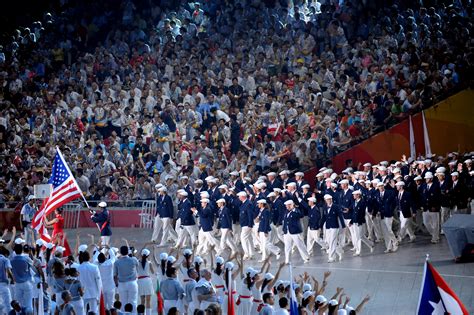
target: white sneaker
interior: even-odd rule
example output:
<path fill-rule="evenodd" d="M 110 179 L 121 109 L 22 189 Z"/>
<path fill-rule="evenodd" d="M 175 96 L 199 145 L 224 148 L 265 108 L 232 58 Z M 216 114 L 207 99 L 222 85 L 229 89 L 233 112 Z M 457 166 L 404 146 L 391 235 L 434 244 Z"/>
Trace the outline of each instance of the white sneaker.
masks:
<path fill-rule="evenodd" d="M 374 251 L 374 246 L 370 247 L 370 252 L 373 253 Z"/>
<path fill-rule="evenodd" d="M 353 257 L 360 256 L 360 253 L 356 252 L 352 255 L 355 256 Z"/>
<path fill-rule="evenodd" d="M 343 254 L 342 256 L 342 254 L 338 254 L 338 261 L 341 261 L 342 259 Z"/>
<path fill-rule="evenodd" d="M 386 253 L 391 253 L 391 249 L 387 249 L 383 252 Z"/>
<path fill-rule="evenodd" d="M 330 259 L 329 258 L 328 263 L 332 263 L 335 262 L 335 259 Z"/>
<path fill-rule="evenodd" d="M 307 259 L 302 261 L 304 262 L 302 263 L 306 264 L 310 262 L 310 261 L 311 260 Z"/>
<path fill-rule="evenodd" d="M 281 258 L 281 254 L 279 251 L 276 255 L 276 260 L 279 260 Z"/>

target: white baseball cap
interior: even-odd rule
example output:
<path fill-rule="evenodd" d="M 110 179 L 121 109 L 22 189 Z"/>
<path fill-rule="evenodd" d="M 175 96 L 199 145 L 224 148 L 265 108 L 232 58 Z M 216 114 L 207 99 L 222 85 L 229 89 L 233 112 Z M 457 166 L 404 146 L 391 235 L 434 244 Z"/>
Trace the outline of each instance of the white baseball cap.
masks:
<path fill-rule="evenodd" d="M 160 260 L 167 260 L 168 258 L 168 254 L 164 252 L 160 254 Z"/>
<path fill-rule="evenodd" d="M 65 248 L 61 246 L 57 246 L 55 249 L 55 252 L 58 252 L 63 253 L 65 250 Z"/>
<path fill-rule="evenodd" d="M 268 202 L 264 199 L 261 199 L 256 202 L 259 204 L 265 204 Z"/>
<path fill-rule="evenodd" d="M 303 299 L 306 299 L 313 295 L 314 295 L 315 292 L 313 291 L 307 290 L 309 291 L 304 291 L 303 295 Z"/>
<path fill-rule="evenodd" d="M 326 200 L 333 199 L 332 195 L 328 194 L 325 194 L 323 198 L 325 199 L 323 200 Z"/>
<path fill-rule="evenodd" d="M 219 199 L 215 202 L 220 203 L 224 203 L 227 201 L 223 198 Z"/>
<path fill-rule="evenodd" d="M 242 191 L 238 193 L 237 192 L 237 196 L 238 196 L 241 197 L 239 196 L 246 197 L 247 195 L 247 193 L 243 191 Z"/>
<path fill-rule="evenodd" d="M 233 176 L 238 176 L 239 174 L 239 172 L 235 171 L 230 172 L 230 175 Z"/>
<path fill-rule="evenodd" d="M 218 189 L 226 189 L 229 187 L 225 184 L 223 184 L 219 186 L 218 185 Z"/>
<path fill-rule="evenodd" d="M 179 192 L 179 194 L 186 197 L 187 195 L 188 197 L 188 193 L 185 191 L 181 191 L 183 192 Z"/>
<path fill-rule="evenodd" d="M 16 245 L 20 244 L 24 244 L 25 242 L 25 240 L 19 237 L 20 238 L 16 238 L 15 240 L 15 244 L 18 244 Z"/>
<path fill-rule="evenodd" d="M 284 202 L 284 205 L 292 205 L 295 203 L 291 200 L 288 200 Z"/>
<path fill-rule="evenodd" d="M 103 201 L 99 203 L 98 206 L 99 207 L 103 208 L 107 207 L 107 203 Z"/>
<path fill-rule="evenodd" d="M 216 263 L 221 264 L 221 265 L 224 264 L 225 261 L 223 257 L 219 256 L 217 256 L 216 259 Z"/>
<path fill-rule="evenodd" d="M 414 178 L 415 181 L 424 179 L 419 175 Z"/>
<path fill-rule="evenodd" d="M 167 261 L 171 263 L 172 265 L 175 261 L 176 263 L 176 258 L 175 257 L 170 255 L 170 256 L 167 257 Z"/>
<path fill-rule="evenodd" d="M 295 176 L 304 176 L 304 173 L 302 172 L 297 172 L 296 171 Z"/>
<path fill-rule="evenodd" d="M 264 276 L 264 279 L 268 280 L 272 280 L 274 279 L 274 275 L 273 274 L 268 272 L 268 274 L 267 272 Z"/>
<path fill-rule="evenodd" d="M 425 176 L 423 177 L 426 179 L 432 179 L 433 178 L 433 174 L 430 172 L 426 172 Z"/>
<path fill-rule="evenodd" d="M 363 193 L 359 190 L 356 190 L 352 192 L 352 195 L 356 195 L 356 194 L 360 195 Z"/>
<path fill-rule="evenodd" d="M 309 196 L 308 201 L 316 202 L 317 201 L 315 197 L 310 197 Z"/>
<path fill-rule="evenodd" d="M 403 186 L 406 184 L 402 181 L 397 182 L 395 185 L 398 186 Z"/>
<path fill-rule="evenodd" d="M 339 183 L 342 184 L 349 184 L 349 181 L 346 179 L 341 180 Z"/>
<path fill-rule="evenodd" d="M 144 256 L 149 256 L 151 252 L 148 249 L 144 248 L 143 250 L 142 248 L 141 255 Z"/>
<path fill-rule="evenodd" d="M 188 248 L 186 248 L 185 250 L 184 248 L 183 255 L 188 256 L 192 255 L 192 250 Z"/>
<path fill-rule="evenodd" d="M 78 252 L 83 252 L 87 251 L 88 247 L 89 246 L 85 244 L 81 244 L 78 248 Z"/>
<path fill-rule="evenodd" d="M 322 304 L 327 302 L 327 299 L 322 295 L 318 295 L 316 298 L 316 302 L 320 302 L 318 303 Z"/>
<path fill-rule="evenodd" d="M 45 242 L 41 239 L 37 239 L 36 242 L 35 242 L 37 246 L 41 246 L 45 245 Z"/>
<path fill-rule="evenodd" d="M 202 203 L 209 203 L 209 199 L 207 198 L 203 198 L 199 201 Z"/>
<path fill-rule="evenodd" d="M 274 197 L 277 195 L 273 192 L 271 192 L 267 195 L 268 199 L 270 197 Z"/>
<path fill-rule="evenodd" d="M 459 173 L 457 172 L 453 172 L 452 174 L 451 172 L 451 176 L 459 176 Z"/>
<path fill-rule="evenodd" d="M 310 187 L 310 185 L 309 184 L 305 184 L 301 186 L 303 189 L 309 189 Z"/>

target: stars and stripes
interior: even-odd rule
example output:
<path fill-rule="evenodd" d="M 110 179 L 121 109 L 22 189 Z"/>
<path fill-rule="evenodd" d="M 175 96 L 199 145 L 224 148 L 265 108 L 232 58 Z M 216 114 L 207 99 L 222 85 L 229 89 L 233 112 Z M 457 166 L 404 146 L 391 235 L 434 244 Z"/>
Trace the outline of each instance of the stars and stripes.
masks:
<path fill-rule="evenodd" d="M 32 221 L 32 225 L 38 232 L 43 240 L 49 242 L 51 239 L 43 222 L 44 218 L 56 209 L 78 198 L 82 197 L 82 193 L 66 163 L 58 148 L 53 163 L 52 172 L 48 183 L 52 185 L 52 192 L 50 196 L 44 200 L 39 210 L 35 215 Z"/>

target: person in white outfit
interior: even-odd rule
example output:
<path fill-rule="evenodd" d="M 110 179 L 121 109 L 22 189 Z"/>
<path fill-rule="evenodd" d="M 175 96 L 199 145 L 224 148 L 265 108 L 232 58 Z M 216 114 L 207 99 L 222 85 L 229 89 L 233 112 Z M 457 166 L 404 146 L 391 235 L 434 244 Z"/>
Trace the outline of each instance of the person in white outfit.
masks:
<path fill-rule="evenodd" d="M 130 303 L 133 307 L 134 312 L 136 309 L 138 298 L 137 270 L 139 264 L 138 260 L 134 257 L 129 256 L 129 246 L 121 246 L 120 251 L 121 257 L 118 258 L 114 264 L 114 281 L 118 289 L 119 296 L 123 306 Z"/>
<path fill-rule="evenodd" d="M 151 275 L 154 274 L 154 269 L 152 264 L 148 258 L 151 253 L 148 249 L 144 248 L 141 252 L 141 259 L 140 263 L 137 268 L 137 273 L 138 295 L 140 298 L 140 303 L 145 306 L 145 315 L 151 315 L 151 297 L 154 292 L 153 284 L 152 280 Z"/>
<path fill-rule="evenodd" d="M 285 262 L 288 263 L 290 262 L 290 258 L 291 250 L 295 244 L 302 258 L 304 263 L 309 263 L 309 255 L 306 248 L 302 238 L 302 232 L 303 232 L 300 220 L 303 216 L 302 212 L 295 208 L 294 202 L 292 200 L 288 200 L 284 203 L 288 211 L 284 218 L 283 223 L 284 242 L 285 258 Z"/>
<path fill-rule="evenodd" d="M 102 283 L 102 288 L 104 297 L 104 301 L 106 309 L 111 309 L 113 306 L 116 289 L 114 282 L 113 269 L 114 264 L 116 260 L 115 248 L 109 249 L 103 249 L 100 251 L 96 251 L 94 257 L 93 262 L 97 264 L 99 269 L 100 274 Z M 87 245 L 80 245 L 86 247 L 87 249 Z M 109 254 L 107 259 L 106 254 Z M 81 251 L 81 248 L 78 249 Z"/>
<path fill-rule="evenodd" d="M 80 253 L 80 259 L 82 262 L 78 268 L 79 274 L 79 280 L 84 288 L 85 290 L 83 298 L 84 300 L 84 308 L 96 313 L 98 313 L 99 300 L 102 289 L 102 282 L 100 274 L 99 269 L 96 265 L 90 262 L 90 256 L 89 252 L 85 251 L 85 252 Z"/>

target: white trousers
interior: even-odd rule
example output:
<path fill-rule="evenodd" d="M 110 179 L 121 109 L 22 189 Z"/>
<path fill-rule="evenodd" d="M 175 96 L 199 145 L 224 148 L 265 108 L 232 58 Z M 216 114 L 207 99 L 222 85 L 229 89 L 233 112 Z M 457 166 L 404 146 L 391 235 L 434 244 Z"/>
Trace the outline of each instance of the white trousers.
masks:
<path fill-rule="evenodd" d="M 340 231 L 339 237 L 341 244 L 342 248 L 343 247 L 347 245 L 351 239 L 351 233 L 349 227 L 350 219 L 344 219 L 345 225 L 346 227 Z"/>
<path fill-rule="evenodd" d="M 407 218 L 404 217 L 402 212 L 401 214 L 400 212 L 400 229 L 399 238 L 402 239 L 408 234 L 411 240 L 412 239 L 416 236 L 415 235 L 413 229 L 413 221 L 411 217 Z"/>
<path fill-rule="evenodd" d="M 164 314 L 168 314 L 169 309 L 173 307 L 177 307 L 178 305 L 178 301 L 176 300 L 164 300 L 163 306 L 164 308 Z"/>
<path fill-rule="evenodd" d="M 289 263 L 290 259 L 291 251 L 294 245 L 296 246 L 303 260 L 308 260 L 309 256 L 301 235 L 302 234 L 294 234 L 286 233 L 285 235 L 284 233 L 285 255 L 285 263 Z"/>
<path fill-rule="evenodd" d="M 274 254 L 274 255 L 278 255 L 280 253 L 280 249 L 272 243 L 270 241 L 270 235 L 263 232 L 259 232 L 260 248 L 262 252 L 262 258 L 260 259 L 265 260 L 267 257 L 268 251 Z"/>
<path fill-rule="evenodd" d="M 201 229 L 200 228 L 198 235 L 199 243 L 196 252 L 201 255 L 208 253 L 210 253 L 211 248 L 211 244 L 213 246 L 215 250 L 220 251 L 220 245 L 216 238 L 212 235 L 212 231 L 208 231 L 206 232 Z"/>
<path fill-rule="evenodd" d="M 104 302 L 106 309 L 111 309 L 113 306 L 115 298 L 115 289 L 111 289 L 113 290 L 105 290 L 103 291 L 104 297 Z"/>
<path fill-rule="evenodd" d="M 366 224 L 360 224 L 362 225 L 354 224 L 351 227 L 352 231 L 353 229 L 352 240 L 356 254 L 360 254 L 361 250 L 362 243 L 366 244 L 369 248 L 369 249 L 373 247 L 374 246 L 374 242 L 370 241 L 366 236 Z"/>
<path fill-rule="evenodd" d="M 182 229 L 181 233 L 178 238 L 177 242 L 177 246 L 179 247 L 183 247 L 185 246 L 187 237 L 189 237 L 191 244 L 192 248 L 193 244 L 197 242 L 198 236 L 197 226 L 195 225 L 181 225 Z"/>
<path fill-rule="evenodd" d="M 308 229 L 307 233 L 306 244 L 308 253 L 310 256 L 313 252 L 313 248 L 315 243 L 316 243 L 322 247 L 322 248 L 325 247 L 323 242 L 320 238 L 321 230 L 319 229 L 316 230 Z"/>
<path fill-rule="evenodd" d="M 163 232 L 163 235 L 161 241 L 161 245 L 165 245 L 170 238 L 172 241 L 176 241 L 178 237 L 172 226 L 173 219 L 171 218 L 160 218 Z"/>
<path fill-rule="evenodd" d="M 240 237 L 241 243 L 245 256 L 250 257 L 254 256 L 253 255 L 253 245 L 251 240 L 252 234 L 252 228 L 250 227 L 242 227 L 241 231 L 241 235 Z"/>
<path fill-rule="evenodd" d="M 233 223 L 232 227 L 233 237 L 234 244 L 238 244 L 240 241 L 241 227 L 239 223 Z"/>
<path fill-rule="evenodd" d="M 339 237 L 338 236 L 340 232 L 343 232 L 338 228 L 330 228 L 325 230 L 326 237 L 328 248 L 328 259 L 331 260 L 335 260 L 336 256 L 336 253 L 342 255 L 343 251 L 341 246 L 338 242 Z"/>
<path fill-rule="evenodd" d="M 11 294 L 8 283 L 1 282 L 0 285 L 0 314 L 7 314 L 10 309 L 10 304 L 12 300 Z"/>
<path fill-rule="evenodd" d="M 77 315 L 85 315 L 85 313 L 84 302 L 82 298 L 81 299 L 73 301 L 71 301 L 71 305 L 72 305 L 74 310 L 76 314 Z"/>
<path fill-rule="evenodd" d="M 284 244 L 284 239 L 283 234 L 284 236 L 283 229 L 283 225 L 279 225 L 277 228 L 277 236 L 280 241 Z"/>
<path fill-rule="evenodd" d="M 371 214 L 367 212 L 366 213 L 366 220 L 367 224 L 368 238 L 372 240 L 381 240 L 383 236 L 382 234 L 380 222 L 380 218 L 376 216 L 374 219 Z"/>
<path fill-rule="evenodd" d="M 26 308 L 31 311 L 33 310 L 32 306 L 33 292 L 33 287 L 31 282 L 29 281 L 25 281 L 27 282 L 20 283 L 16 283 L 14 287 L 14 295 L 16 300 L 18 300 L 21 306 Z"/>
<path fill-rule="evenodd" d="M 119 282 L 118 289 L 120 300 L 122 304 L 122 311 L 124 310 L 124 306 L 129 303 L 133 305 L 133 309 L 132 313 L 136 311 L 136 308 L 138 300 L 138 287 L 137 280 L 132 280 L 134 281 L 123 282 Z"/>
<path fill-rule="evenodd" d="M 384 235 L 384 239 L 387 251 L 388 250 L 396 250 L 397 248 L 397 240 L 393 232 L 392 227 L 393 221 L 393 217 L 387 217 L 382 220 L 382 231 Z"/>
<path fill-rule="evenodd" d="M 423 222 L 428 231 L 432 237 L 432 241 L 436 242 L 439 241 L 440 227 L 440 213 L 438 212 L 432 212 L 427 211 L 423 212 Z"/>
<path fill-rule="evenodd" d="M 154 219 L 153 230 L 151 241 L 154 242 L 158 241 L 159 236 L 162 229 L 162 223 L 161 219 L 158 214 Z"/>
<path fill-rule="evenodd" d="M 101 242 L 102 246 L 109 246 L 110 244 L 110 236 L 101 236 Z"/>
<path fill-rule="evenodd" d="M 237 252 L 238 250 L 236 245 L 232 236 L 232 231 L 229 229 L 220 229 L 221 233 L 220 244 L 220 252 L 222 253 L 225 249 L 227 247 L 230 249 L 232 254 Z"/>

